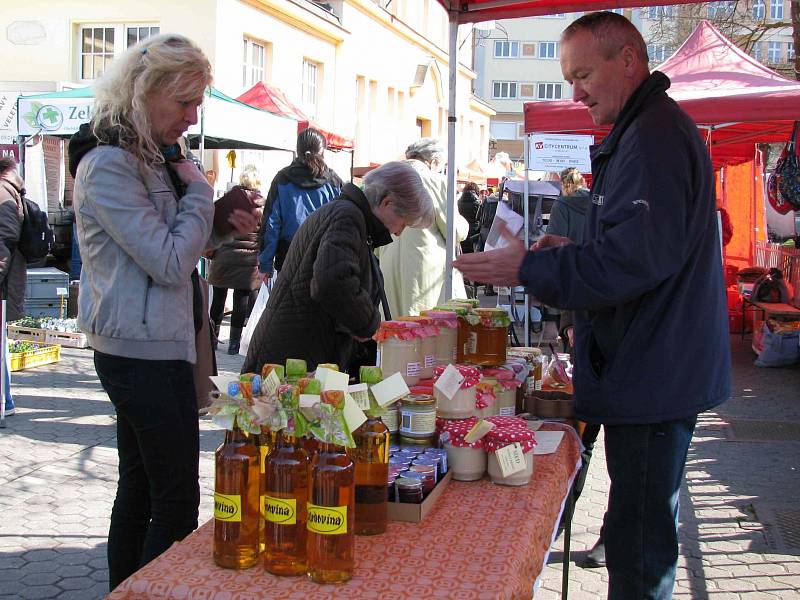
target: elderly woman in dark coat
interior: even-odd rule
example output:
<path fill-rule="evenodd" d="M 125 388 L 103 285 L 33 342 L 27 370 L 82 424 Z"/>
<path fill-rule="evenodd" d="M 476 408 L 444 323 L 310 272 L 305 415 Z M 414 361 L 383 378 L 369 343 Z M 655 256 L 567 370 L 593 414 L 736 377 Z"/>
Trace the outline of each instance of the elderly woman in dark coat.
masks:
<path fill-rule="evenodd" d="M 366 352 L 364 344 L 376 331 L 380 321 L 379 305 L 382 285 L 380 270 L 372 250 L 392 242 L 391 234 L 399 235 L 405 227 L 429 227 L 433 221 L 433 205 L 420 177 L 410 165 L 391 161 L 365 175 L 362 189 L 352 184 L 345 184 L 339 197 L 316 211 L 301 225 L 290 247 L 283 269 L 254 333 L 242 371 L 257 371 L 266 363 L 283 363 L 288 358 L 305 359 L 310 370 L 320 363 L 336 363 L 345 370 L 353 367 Z"/>
<path fill-rule="evenodd" d="M 213 288 L 213 297 L 210 308 L 210 316 L 214 324 L 215 337 L 218 337 L 228 290 L 233 289 L 233 308 L 227 353 L 233 355 L 238 354 L 243 325 L 252 308 L 261 280 L 258 270 L 258 254 L 259 250 L 258 227 L 254 231 L 244 234 L 236 233 L 231 241 L 224 244 L 213 252 L 208 278 L 209 283 Z M 264 200 L 259 191 L 261 184 L 256 167 L 249 165 L 244 168 L 240 178 L 240 183 L 227 192 L 226 196 L 234 194 L 246 196 L 252 206 L 263 208 Z"/>

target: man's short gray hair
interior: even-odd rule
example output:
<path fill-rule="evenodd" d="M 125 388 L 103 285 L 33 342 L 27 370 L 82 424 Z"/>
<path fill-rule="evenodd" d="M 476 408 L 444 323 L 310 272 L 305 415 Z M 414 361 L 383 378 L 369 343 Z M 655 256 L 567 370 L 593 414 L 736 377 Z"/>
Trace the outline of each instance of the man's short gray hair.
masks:
<path fill-rule="evenodd" d="M 435 158 L 442 162 L 445 150 L 440 141 L 435 138 L 429 137 L 427 138 L 422 138 L 410 144 L 405 151 L 405 155 L 407 159 L 416 159 L 430 164 Z"/>
<path fill-rule="evenodd" d="M 386 196 L 391 195 L 394 209 L 397 215 L 405 219 L 408 227 L 425 228 L 432 226 L 434 219 L 433 203 L 418 173 L 409 164 L 393 160 L 367 173 L 364 178 L 364 193 L 372 208 L 376 208 Z"/>
<path fill-rule="evenodd" d="M 589 31 L 600 46 L 604 58 L 608 60 L 616 56 L 625 45 L 631 45 L 644 65 L 648 65 L 648 54 L 646 44 L 641 34 L 631 22 L 624 16 L 608 11 L 586 13 L 567 27 L 562 34 L 561 41 L 565 42 L 579 31 L 584 30 Z"/>

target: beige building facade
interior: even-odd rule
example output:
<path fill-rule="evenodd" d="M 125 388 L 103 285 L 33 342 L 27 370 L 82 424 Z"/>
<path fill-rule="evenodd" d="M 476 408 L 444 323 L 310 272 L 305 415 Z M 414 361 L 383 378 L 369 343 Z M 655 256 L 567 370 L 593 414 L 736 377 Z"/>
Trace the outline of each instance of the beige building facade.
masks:
<path fill-rule="evenodd" d="M 152 0 L 28 0 L 18 3 L 5 2 L 0 17 L 0 51 L 4 58 L 0 94 L 48 92 L 89 85 L 115 57 L 142 38 L 161 32 L 177 32 L 192 38 L 202 47 L 213 64 L 216 88 L 234 98 L 260 80 L 277 87 L 321 126 L 355 140 L 354 154 L 338 153 L 329 160 L 345 179 L 352 161 L 357 166 L 400 158 L 406 145 L 421 135 L 437 136 L 446 142 L 448 94 L 447 15 L 436 0 L 179 0 L 168 2 Z M 473 159 L 487 161 L 491 107 L 472 95 L 471 47 L 462 44 L 457 86 L 457 164 L 465 164 Z M 252 151 L 241 151 L 237 166 L 260 161 L 267 172 L 289 163 L 287 152 L 267 160 Z M 213 166 L 224 173 L 227 167 L 219 151 L 213 154 Z M 471 26 L 461 26 L 459 43 L 471 35 Z"/>

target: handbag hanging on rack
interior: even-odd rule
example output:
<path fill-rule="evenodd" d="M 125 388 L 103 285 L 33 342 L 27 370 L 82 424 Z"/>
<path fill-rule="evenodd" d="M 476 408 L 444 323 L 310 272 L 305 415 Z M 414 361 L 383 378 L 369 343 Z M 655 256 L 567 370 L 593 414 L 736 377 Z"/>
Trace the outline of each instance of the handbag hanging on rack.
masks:
<path fill-rule="evenodd" d="M 794 210 L 800 210 L 800 159 L 797 154 L 798 148 L 797 139 L 800 122 L 795 121 L 791 137 L 781 154 L 773 174 L 768 181 L 768 191 L 769 201 L 779 213 L 786 214 Z"/>

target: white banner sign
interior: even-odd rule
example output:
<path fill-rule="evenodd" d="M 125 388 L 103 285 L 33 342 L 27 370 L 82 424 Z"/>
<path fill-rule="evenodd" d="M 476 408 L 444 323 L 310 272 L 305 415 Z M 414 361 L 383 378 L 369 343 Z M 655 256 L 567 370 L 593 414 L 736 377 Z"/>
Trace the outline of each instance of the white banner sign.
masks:
<path fill-rule="evenodd" d="M 18 127 L 20 135 L 32 135 L 38 133 L 53 135 L 70 134 L 77 132 L 80 125 L 87 122 L 91 119 L 93 98 L 63 98 L 29 99 L 20 96 L 18 114 Z"/>
<path fill-rule="evenodd" d="M 591 168 L 589 148 L 595 141 L 592 135 L 570 135 L 532 134 L 530 135 L 528 169 L 552 172 L 558 172 L 568 167 L 575 167 L 582 173 L 591 173 Z"/>

